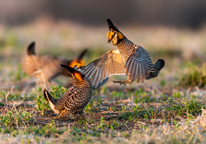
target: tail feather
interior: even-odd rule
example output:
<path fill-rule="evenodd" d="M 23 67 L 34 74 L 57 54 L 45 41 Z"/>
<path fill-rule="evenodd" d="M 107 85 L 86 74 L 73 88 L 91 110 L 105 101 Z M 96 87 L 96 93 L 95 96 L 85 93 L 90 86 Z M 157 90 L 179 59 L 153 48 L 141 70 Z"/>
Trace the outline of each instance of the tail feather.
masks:
<path fill-rule="evenodd" d="M 154 65 L 155 71 L 154 72 L 150 72 L 147 77 L 146 79 L 148 80 L 156 77 L 159 75 L 161 69 L 164 67 L 165 63 L 163 59 L 159 59 Z"/>
<path fill-rule="evenodd" d="M 83 57 L 87 51 L 87 49 L 83 50 L 77 58 L 78 64 L 80 61 L 80 59 L 81 61 Z"/>
<path fill-rule="evenodd" d="M 154 65 L 155 69 L 158 71 L 159 71 L 164 67 L 165 63 L 163 59 L 159 59 Z"/>
<path fill-rule="evenodd" d="M 57 102 L 57 98 L 56 100 L 45 88 L 43 94 L 44 92 L 44 98 L 50 103 L 51 102 L 54 106 Z"/>
<path fill-rule="evenodd" d="M 27 53 L 29 55 L 35 55 L 35 42 L 33 42 L 28 46 Z"/>

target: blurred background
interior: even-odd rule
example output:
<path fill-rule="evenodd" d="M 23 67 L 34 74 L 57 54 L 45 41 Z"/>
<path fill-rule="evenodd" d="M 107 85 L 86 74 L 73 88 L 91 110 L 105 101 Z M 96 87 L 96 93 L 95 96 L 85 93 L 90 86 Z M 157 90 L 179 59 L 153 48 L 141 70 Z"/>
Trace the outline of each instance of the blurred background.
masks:
<path fill-rule="evenodd" d="M 21 70 L 21 59 L 26 53 L 26 49 L 30 42 L 35 41 L 37 54 L 51 54 L 60 57 L 65 57 L 69 59 L 74 58 L 83 48 L 88 48 L 89 50 L 85 58 L 87 64 L 100 56 L 107 51 L 115 48 L 112 44 L 108 44 L 106 36 L 108 29 L 106 19 L 110 18 L 117 27 L 132 41 L 136 44 L 143 46 L 150 54 L 154 63 L 159 58 L 165 58 L 166 65 L 160 77 L 151 82 L 160 81 L 164 84 L 173 79 L 179 74 L 176 69 L 186 66 L 191 62 L 198 66 L 205 62 L 206 56 L 206 1 L 200 0 L 175 0 L 169 1 L 161 0 L 157 1 L 149 0 L 133 0 L 127 1 L 123 0 L 113 1 L 94 1 L 90 0 L 84 1 L 77 0 L 77 1 L 36 0 L 31 2 L 27 0 L 4 1 L 0 0 L 0 65 L 0 81 L 9 83 L 9 78 L 12 81 L 18 81 L 26 76 Z"/>
<path fill-rule="evenodd" d="M 202 26 L 205 22 L 206 16 L 206 1 L 200 0 L 181 0 L 183 1 L 175 0 L 169 1 L 161 0 L 157 1 L 147 0 L 143 1 L 139 0 L 132 0 L 128 2 L 124 0 L 118 0 L 118 4 L 116 1 L 94 1 L 90 0 L 86 1 L 79 1 L 81 0 L 73 1 L 37 0 L 33 1 L 32 3 L 26 0 L 16 0 L 14 1 L 1 1 L 0 7 L 1 11 L 0 16 L 0 22 L 5 23 L 9 25 L 19 25 L 24 24 L 30 22 L 39 17 L 46 16 L 50 17 L 56 21 L 63 20 L 68 20 L 73 21 L 84 24 L 93 25 L 105 25 L 105 18 L 111 18 L 120 25 L 132 25 L 160 25 L 176 27 L 183 27 L 198 28 Z"/>

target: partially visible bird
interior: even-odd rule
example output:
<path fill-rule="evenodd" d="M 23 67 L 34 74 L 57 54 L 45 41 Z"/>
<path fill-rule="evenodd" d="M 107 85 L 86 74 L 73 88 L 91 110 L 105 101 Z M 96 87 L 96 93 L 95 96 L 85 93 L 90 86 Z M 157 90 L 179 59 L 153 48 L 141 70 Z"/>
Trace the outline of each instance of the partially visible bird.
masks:
<path fill-rule="evenodd" d="M 137 82 L 142 82 L 145 80 L 157 77 L 161 69 L 164 67 L 165 63 L 163 59 L 159 59 L 154 65 L 152 62 L 150 56 L 146 50 L 143 47 L 136 45 L 125 37 L 117 28 L 112 22 L 110 19 L 107 19 L 108 25 L 110 30 L 107 34 L 108 42 L 109 44 L 111 42 L 115 47 L 116 45 L 118 49 L 111 50 L 106 53 L 83 68 L 83 72 L 84 72 L 86 77 L 88 77 L 94 86 L 97 87 L 99 83 L 101 83 L 104 79 L 113 75 L 127 75 L 129 80 L 125 81 L 113 81 L 114 83 L 118 83 L 123 84 L 130 83 L 137 79 Z"/>
<path fill-rule="evenodd" d="M 74 68 L 66 66 L 67 65 L 60 65 L 63 67 L 67 70 L 68 70 L 68 73 L 71 74 L 75 82 L 72 87 L 68 88 L 66 92 L 58 99 L 56 99 L 45 89 L 43 93 L 46 100 L 48 101 L 51 108 L 55 113 L 59 113 L 61 114 L 57 117 L 60 118 L 69 114 L 78 114 L 82 115 L 85 107 L 88 103 L 92 95 L 92 85 L 90 81 L 85 76 L 80 70 L 76 68 L 76 65 Z"/>
<path fill-rule="evenodd" d="M 83 66 L 84 65 L 84 61 L 82 59 L 85 54 L 87 50 L 83 50 L 77 58 L 73 60 L 68 60 L 64 58 L 58 58 L 54 56 L 48 55 L 36 55 L 35 50 L 35 42 L 32 42 L 28 47 L 27 51 L 27 55 L 22 59 L 22 68 L 24 72 L 31 76 L 36 77 L 42 82 L 47 82 L 59 75 L 70 76 L 67 71 L 67 70 L 61 67 L 60 65 L 63 64 L 68 66 L 73 67 L 78 63 L 79 63 Z"/>

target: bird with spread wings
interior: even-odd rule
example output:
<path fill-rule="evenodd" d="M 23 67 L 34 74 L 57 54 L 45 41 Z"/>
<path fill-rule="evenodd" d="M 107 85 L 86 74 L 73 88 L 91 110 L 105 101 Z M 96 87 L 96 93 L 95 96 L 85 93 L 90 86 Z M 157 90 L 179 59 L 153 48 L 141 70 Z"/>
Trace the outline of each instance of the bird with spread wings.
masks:
<path fill-rule="evenodd" d="M 104 54 L 99 58 L 95 60 L 86 66 L 82 68 L 83 71 L 86 77 L 91 81 L 92 85 L 96 88 L 98 85 L 100 83 L 105 79 L 113 75 L 127 75 L 129 80 L 125 81 L 113 81 L 114 83 L 118 83 L 126 85 L 126 83 L 130 83 L 136 80 L 137 80 L 138 83 L 152 78 L 157 77 L 161 69 L 164 67 L 165 63 L 163 59 L 159 59 L 154 65 L 152 62 L 150 56 L 146 50 L 142 47 L 138 45 L 135 45 L 134 43 L 127 39 L 127 37 L 122 34 L 112 22 L 110 19 L 107 19 L 108 25 L 110 30 L 107 34 L 108 43 L 111 43 L 119 49 L 117 49 L 111 50 Z"/>

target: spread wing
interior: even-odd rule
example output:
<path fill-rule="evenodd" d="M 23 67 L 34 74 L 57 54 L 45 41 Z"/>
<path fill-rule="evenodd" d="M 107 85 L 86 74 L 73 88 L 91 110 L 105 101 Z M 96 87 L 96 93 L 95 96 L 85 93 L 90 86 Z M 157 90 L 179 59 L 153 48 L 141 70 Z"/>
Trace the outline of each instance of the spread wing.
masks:
<path fill-rule="evenodd" d="M 83 71 L 86 77 L 90 80 L 92 84 L 95 88 L 97 87 L 99 83 L 101 83 L 104 79 L 113 75 L 125 75 L 126 73 L 125 68 L 124 70 L 124 65 L 122 62 L 121 56 L 118 49 L 114 50 L 111 50 L 106 53 L 99 58 L 95 60 L 89 64 L 85 67 L 84 66 Z"/>
<path fill-rule="evenodd" d="M 44 81 L 44 80 L 46 81 L 48 80 L 59 73 L 61 69 L 60 64 L 60 60 L 59 60 L 55 57 L 47 55 L 43 56 L 30 55 L 25 57 L 24 57 L 22 61 L 22 69 L 29 75 L 38 77 Z"/>
<path fill-rule="evenodd" d="M 134 81 L 136 78 L 137 80 L 137 82 L 144 81 L 147 77 L 150 72 L 154 72 L 154 66 L 151 60 L 150 56 L 146 50 L 140 46 L 136 46 L 136 49 L 134 53 L 130 55 L 130 56 L 127 60 L 126 65 L 125 63 L 126 72 L 127 76 L 128 74 L 129 80 Z"/>
<path fill-rule="evenodd" d="M 41 76 L 42 81 L 48 81 L 54 78 L 60 74 L 61 74 L 62 69 L 60 65 L 60 64 L 64 63 L 57 59 L 52 60 L 54 61 L 49 62 L 45 65 L 43 66 L 33 73 L 32 72 L 32 76 L 37 76 L 38 74 L 40 78 Z"/>

